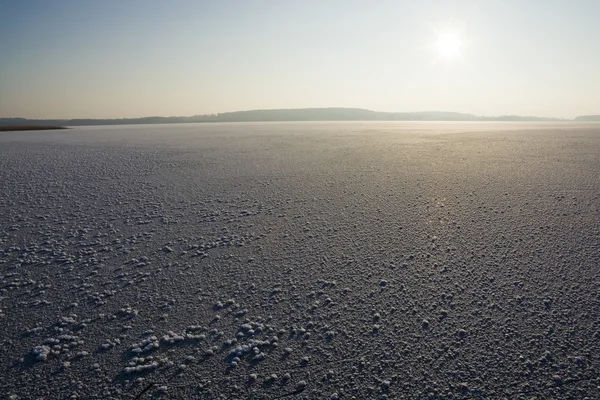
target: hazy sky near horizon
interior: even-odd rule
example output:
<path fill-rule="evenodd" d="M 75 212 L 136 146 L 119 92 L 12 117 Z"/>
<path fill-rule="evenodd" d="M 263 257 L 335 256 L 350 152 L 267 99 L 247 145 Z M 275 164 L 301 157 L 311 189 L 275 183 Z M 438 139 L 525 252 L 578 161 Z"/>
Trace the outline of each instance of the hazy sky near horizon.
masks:
<path fill-rule="evenodd" d="M 600 113 L 600 0 L 413 1 L 291 0 L 224 0 L 206 1 L 110 0 L 96 1 L 74 0 L 0 0 L 0 117 L 57 118 L 100 118 L 187 115 L 254 109 L 320 107 L 356 107 L 384 111 L 453 111 L 487 115 L 511 114 L 566 117 Z"/>

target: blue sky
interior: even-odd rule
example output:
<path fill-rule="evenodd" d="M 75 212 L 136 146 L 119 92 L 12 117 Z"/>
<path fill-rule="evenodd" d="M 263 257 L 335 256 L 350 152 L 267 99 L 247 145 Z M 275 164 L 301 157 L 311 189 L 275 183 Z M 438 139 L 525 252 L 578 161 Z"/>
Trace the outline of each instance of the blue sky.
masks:
<path fill-rule="evenodd" d="M 317 107 L 358 107 L 386 111 L 408 111 L 431 110 L 467 112 L 484 115 L 514 114 L 567 117 L 600 112 L 600 0 L 444 1 L 289 1 L 184 1 L 0 0 L 0 117 L 19 116 L 35 118 L 102 118 L 159 115 L 189 115 L 251 109 Z M 437 43 L 449 33 L 459 37 L 460 47 L 452 58 L 441 57 Z"/>

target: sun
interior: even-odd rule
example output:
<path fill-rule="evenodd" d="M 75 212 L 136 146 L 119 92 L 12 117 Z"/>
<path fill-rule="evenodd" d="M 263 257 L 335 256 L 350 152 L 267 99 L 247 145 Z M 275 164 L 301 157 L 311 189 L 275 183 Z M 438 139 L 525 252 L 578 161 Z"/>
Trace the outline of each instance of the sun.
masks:
<path fill-rule="evenodd" d="M 439 58 L 447 60 L 456 58 L 460 56 L 461 54 L 464 43 L 460 35 L 457 32 L 450 31 L 439 33 L 437 40 L 435 43 L 435 50 Z"/>

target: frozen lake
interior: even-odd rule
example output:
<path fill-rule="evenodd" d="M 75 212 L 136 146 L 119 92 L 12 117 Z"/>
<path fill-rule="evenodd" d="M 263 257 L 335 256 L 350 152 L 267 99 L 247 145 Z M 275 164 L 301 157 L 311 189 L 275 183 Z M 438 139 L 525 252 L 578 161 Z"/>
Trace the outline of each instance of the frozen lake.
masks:
<path fill-rule="evenodd" d="M 330 123 L 239 123 L 76 127 L 65 131 L 0 132 L 0 394 L 20 398 L 179 398 L 326 399 L 417 398 L 429 399 L 512 398 L 599 398 L 600 388 L 600 124 L 568 123 Z"/>

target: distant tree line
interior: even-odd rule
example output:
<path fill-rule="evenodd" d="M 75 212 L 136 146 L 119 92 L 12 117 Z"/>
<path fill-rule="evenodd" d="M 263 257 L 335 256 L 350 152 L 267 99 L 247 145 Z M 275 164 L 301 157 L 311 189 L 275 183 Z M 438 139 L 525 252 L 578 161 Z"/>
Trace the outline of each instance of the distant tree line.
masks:
<path fill-rule="evenodd" d="M 108 119 L 40 119 L 10 118 L 0 118 L 0 126 L 36 126 L 43 125 L 66 126 L 110 125 L 153 124 L 184 123 L 234 122 L 301 121 L 569 121 L 563 119 L 510 115 L 495 117 L 485 117 L 462 113 L 450 112 L 380 112 L 355 108 L 308 108 L 304 109 L 289 109 L 255 110 L 191 116 L 187 117 L 163 117 L 157 116 L 138 118 Z M 600 121 L 600 115 L 575 117 L 575 121 Z"/>
<path fill-rule="evenodd" d="M 585 115 L 583 116 L 579 116 L 575 118 L 575 121 L 581 121 L 588 122 L 599 121 L 600 123 L 600 115 Z"/>

